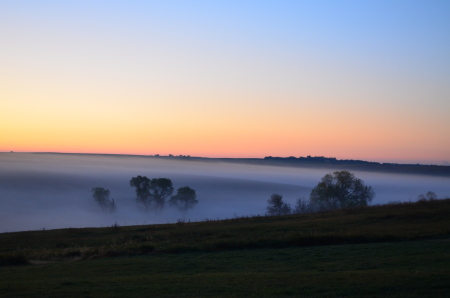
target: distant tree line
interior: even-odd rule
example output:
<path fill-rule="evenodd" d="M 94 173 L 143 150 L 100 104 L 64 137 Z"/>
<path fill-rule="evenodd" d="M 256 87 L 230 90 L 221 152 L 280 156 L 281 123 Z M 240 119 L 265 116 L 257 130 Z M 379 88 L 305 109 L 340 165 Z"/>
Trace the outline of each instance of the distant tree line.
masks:
<path fill-rule="evenodd" d="M 381 164 L 378 162 L 372 162 L 360 160 L 339 160 L 335 157 L 313 156 L 307 155 L 309 156 L 303 157 L 301 156 L 297 158 L 297 157 L 292 156 L 286 157 L 276 157 L 268 156 L 264 158 L 264 160 L 283 161 L 295 162 L 310 163 L 320 163 L 343 164 Z"/>
<path fill-rule="evenodd" d="M 196 191 L 188 186 L 185 186 L 177 189 L 177 193 L 172 196 L 174 189 L 172 181 L 167 178 L 156 178 L 150 179 L 145 176 L 140 176 L 132 177 L 129 183 L 131 187 L 135 188 L 136 200 L 137 204 L 146 210 L 162 210 L 165 206 L 168 200 L 170 206 L 176 207 L 184 212 L 196 206 L 198 202 L 196 198 Z M 108 212 L 113 212 L 117 209 L 114 200 L 109 198 L 110 192 L 109 190 L 102 187 L 96 187 L 92 189 L 92 195 L 95 201 L 99 204 L 103 211 Z"/>

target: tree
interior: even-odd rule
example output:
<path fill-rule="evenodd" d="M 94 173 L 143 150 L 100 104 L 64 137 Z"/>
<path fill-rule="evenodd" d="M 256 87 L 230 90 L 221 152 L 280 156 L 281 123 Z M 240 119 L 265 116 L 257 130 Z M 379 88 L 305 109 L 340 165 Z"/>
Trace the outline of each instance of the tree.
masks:
<path fill-rule="evenodd" d="M 116 209 L 114 199 L 109 200 L 110 191 L 107 189 L 100 187 L 96 187 L 92 189 L 92 194 L 94 199 L 101 207 L 103 211 L 108 212 L 114 212 Z"/>
<path fill-rule="evenodd" d="M 174 188 L 171 180 L 166 178 L 156 178 L 151 180 L 150 185 L 151 194 L 151 198 L 155 203 L 155 207 L 161 209 L 164 207 L 166 198 L 167 198 L 172 195 Z"/>
<path fill-rule="evenodd" d="M 278 194 L 272 194 L 270 198 L 267 202 L 268 203 L 266 215 L 275 216 L 282 215 L 286 215 L 291 213 L 291 208 L 289 204 L 284 202 L 282 198 L 282 195 Z"/>
<path fill-rule="evenodd" d="M 420 201 L 432 200 L 436 200 L 437 198 L 437 197 L 436 193 L 432 192 L 433 191 L 428 191 L 425 196 L 422 194 L 421 194 L 416 198 Z"/>
<path fill-rule="evenodd" d="M 196 194 L 195 190 L 187 186 L 178 189 L 176 195 L 171 197 L 169 201 L 171 206 L 175 206 L 184 211 L 186 211 L 189 209 L 193 208 L 198 202 L 196 198 Z"/>
<path fill-rule="evenodd" d="M 306 213 L 313 212 L 313 209 L 310 203 L 304 198 L 299 198 L 297 201 L 292 213 L 297 214 L 302 214 Z"/>
<path fill-rule="evenodd" d="M 130 185 L 131 187 L 135 187 L 136 195 L 136 200 L 138 204 L 142 204 L 145 209 L 147 209 L 150 207 L 151 199 L 150 188 L 150 184 L 151 180 L 145 176 L 140 176 L 134 177 L 130 180 Z"/>
<path fill-rule="evenodd" d="M 320 210 L 328 210 L 342 208 L 361 206 L 367 206 L 372 200 L 375 194 L 371 186 L 365 186 L 363 181 L 357 178 L 351 173 L 347 171 L 337 171 L 333 173 L 325 175 L 315 188 L 311 191 L 310 198 L 310 202 L 313 208 Z"/>
<path fill-rule="evenodd" d="M 158 178 L 150 179 L 145 176 L 139 176 L 133 177 L 130 181 L 130 186 L 136 188 L 136 201 L 144 206 L 145 209 L 154 208 L 162 209 L 165 203 L 166 198 L 170 196 L 173 192 L 174 188 L 171 180 L 166 178 Z"/>
<path fill-rule="evenodd" d="M 437 197 L 436 193 L 432 192 L 433 191 L 428 191 L 426 194 L 426 198 L 429 200 L 436 200 L 437 198 Z"/>

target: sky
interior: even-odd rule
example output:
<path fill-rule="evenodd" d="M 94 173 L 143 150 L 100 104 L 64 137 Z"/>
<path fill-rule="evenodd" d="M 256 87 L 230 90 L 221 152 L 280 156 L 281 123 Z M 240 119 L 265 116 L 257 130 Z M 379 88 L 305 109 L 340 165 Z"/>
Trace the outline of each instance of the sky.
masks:
<path fill-rule="evenodd" d="M 320 156 L 387 162 L 450 164 L 450 0 L 307 1 L 69 1 L 44 1 L 0 0 L 0 151 L 183 155 L 215 157 Z"/>

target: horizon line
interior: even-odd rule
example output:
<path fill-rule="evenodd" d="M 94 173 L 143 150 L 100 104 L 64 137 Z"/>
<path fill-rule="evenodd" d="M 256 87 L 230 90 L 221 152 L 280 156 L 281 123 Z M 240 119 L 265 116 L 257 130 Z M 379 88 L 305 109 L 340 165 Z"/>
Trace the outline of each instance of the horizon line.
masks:
<path fill-rule="evenodd" d="M 445 164 L 432 164 L 414 163 L 384 162 L 374 161 L 362 159 L 340 159 L 336 157 L 314 156 L 310 155 L 306 156 L 301 156 L 297 157 L 292 155 L 288 156 L 273 156 L 269 155 L 264 157 L 213 157 L 201 156 L 181 155 L 170 154 L 166 155 L 154 154 L 136 154 L 114 153 L 101 153 L 79 152 L 67 152 L 45 151 L 16 151 L 12 150 L 10 151 L 0 151 L 0 153 L 8 153 L 41 154 L 57 154 L 80 155 L 100 155 L 123 156 L 148 157 L 175 158 L 187 158 L 210 159 L 229 159 L 242 160 L 246 159 L 261 160 L 265 160 L 266 157 L 279 158 L 286 158 L 293 157 L 297 159 L 310 157 L 334 158 L 338 161 L 356 161 L 371 162 L 381 164 L 409 165 L 436 166 L 443 166 L 445 167 L 450 166 L 446 160 L 441 162 Z"/>

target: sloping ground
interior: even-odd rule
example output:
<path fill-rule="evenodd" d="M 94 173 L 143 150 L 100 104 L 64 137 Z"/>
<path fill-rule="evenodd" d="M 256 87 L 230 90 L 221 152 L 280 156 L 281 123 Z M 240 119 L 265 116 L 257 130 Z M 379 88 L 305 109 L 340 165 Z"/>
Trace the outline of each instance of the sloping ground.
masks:
<path fill-rule="evenodd" d="M 103 257 L 141 255 L 168 253 L 204 252 L 269 248 L 279 248 L 358 243 L 370 243 L 406 241 L 421 239 L 446 238 L 450 236 L 450 199 L 392 205 L 376 206 L 302 215 L 294 215 L 278 217 L 255 217 L 216 221 L 159 225 L 100 228 L 69 229 L 7 233 L 0 234 L 0 263 L 7 265 L 25 263 L 29 260 L 36 261 L 44 261 L 86 259 Z"/>
<path fill-rule="evenodd" d="M 243 218 L 230 220 L 166 225 L 104 228 L 100 229 L 70 229 L 0 234 L 0 263 L 7 266 L 0 267 L 0 297 L 298 297 L 447 297 L 450 290 L 450 230 L 450 200 L 443 200 L 410 204 L 382 206 L 294 216 Z M 40 265 L 9 266 L 26 263 L 30 258 Z M 74 262 L 61 262 L 61 260 L 81 260 Z"/>

